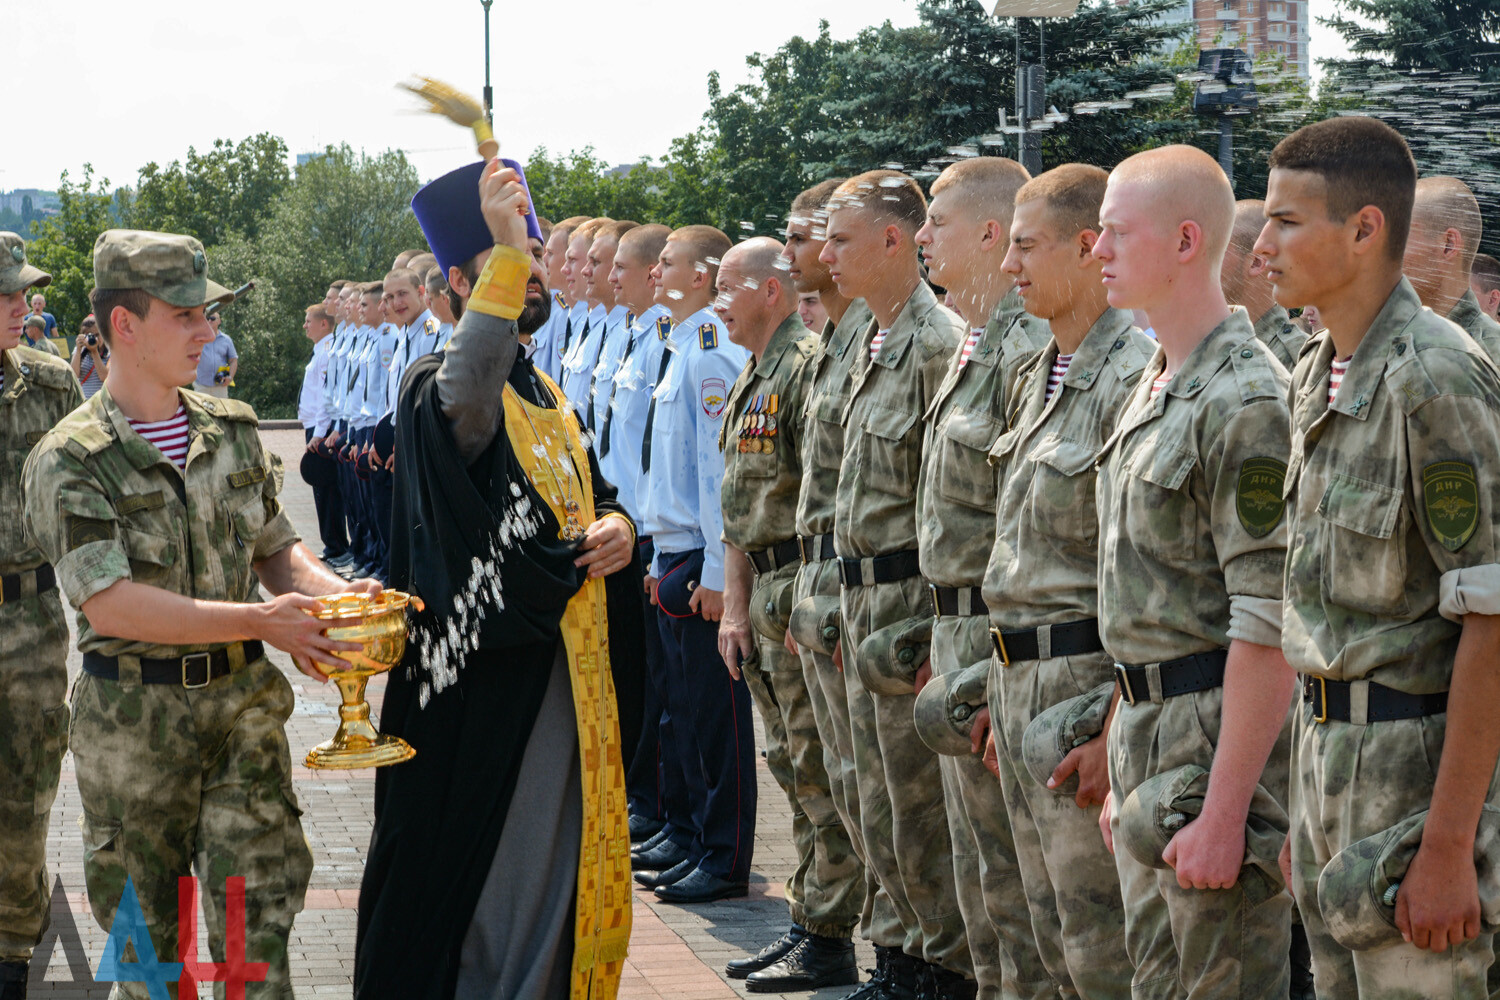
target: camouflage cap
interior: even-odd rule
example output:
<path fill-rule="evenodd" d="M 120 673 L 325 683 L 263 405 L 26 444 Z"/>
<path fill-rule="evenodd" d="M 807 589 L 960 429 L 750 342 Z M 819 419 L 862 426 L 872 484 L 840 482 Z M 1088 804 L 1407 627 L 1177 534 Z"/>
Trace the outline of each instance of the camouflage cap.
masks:
<path fill-rule="evenodd" d="M 1067 755 L 1075 748 L 1102 734 L 1116 684 L 1112 679 L 1083 694 L 1049 707 L 1033 718 L 1024 731 L 1021 743 L 1021 755 L 1025 768 L 1032 778 L 1043 787 Z M 1052 791 L 1069 796 L 1077 795 L 1078 780 L 1076 773 Z"/>
<path fill-rule="evenodd" d="M 138 289 L 173 306 L 185 309 L 215 302 L 233 302 L 233 293 L 206 277 L 207 262 L 202 244 L 191 236 L 143 231 L 114 229 L 103 232 L 95 242 L 93 263 L 96 288 L 102 290 L 121 290 Z"/>
<path fill-rule="evenodd" d="M 842 616 L 840 600 L 837 596 L 811 595 L 794 604 L 788 623 L 788 628 L 796 642 L 825 656 L 832 656 L 835 647 L 839 644 L 842 630 Z"/>
<path fill-rule="evenodd" d="M 25 242 L 20 236 L 12 232 L 0 232 L 0 294 L 13 294 L 31 287 L 41 287 L 50 284 L 51 275 L 28 263 L 25 251 Z"/>
<path fill-rule="evenodd" d="M 1424 810 L 1374 835 L 1349 845 L 1330 860 L 1318 878 L 1317 903 L 1329 933 L 1340 945 L 1351 950 L 1369 950 L 1402 941 L 1395 924 L 1395 904 L 1398 889 L 1420 845 L 1428 812 Z M 1500 821 L 1500 807 L 1486 804 L 1482 809 L 1475 840 L 1474 853 L 1481 910 L 1481 934 L 1492 934 L 1500 925 Z"/>
<path fill-rule="evenodd" d="M 929 656 L 933 619 L 930 613 L 899 621 L 870 633 L 860 644 L 853 667 L 859 681 L 870 692 L 886 696 L 909 696 L 914 694 L 916 672 Z"/>
<path fill-rule="evenodd" d="M 786 632 L 794 601 L 794 590 L 795 578 L 788 577 L 757 589 L 751 602 L 749 613 L 751 626 L 761 636 L 773 642 L 780 643 Z"/>

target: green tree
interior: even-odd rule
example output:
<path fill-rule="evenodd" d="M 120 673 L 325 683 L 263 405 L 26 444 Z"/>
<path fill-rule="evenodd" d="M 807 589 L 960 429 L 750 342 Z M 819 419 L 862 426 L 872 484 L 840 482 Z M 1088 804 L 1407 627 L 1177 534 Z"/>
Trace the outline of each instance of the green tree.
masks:
<path fill-rule="evenodd" d="M 588 147 L 554 158 L 545 147 L 537 147 L 525 166 L 527 180 L 538 214 L 553 221 L 577 215 L 606 216 L 645 223 L 655 221 L 662 213 L 661 197 L 656 186 L 658 170 L 647 157 L 636 164 L 611 168 Z"/>
<path fill-rule="evenodd" d="M 110 193 L 108 179 L 95 178 L 92 164 L 84 164 L 80 182 L 74 183 L 66 170 L 62 173 L 58 191 L 59 211 L 38 223 L 35 238 L 28 244 L 28 256 L 33 264 L 52 275 L 52 281 L 46 290 L 49 308 L 65 331 L 76 332 L 77 325 L 90 310 L 88 295 L 93 286 L 92 251 L 99 234 L 118 224 L 114 213 L 115 197 Z"/>
<path fill-rule="evenodd" d="M 207 247 L 214 246 L 236 231 L 254 240 L 262 223 L 291 182 L 286 145 L 281 138 L 264 133 L 234 143 L 220 138 L 203 154 L 190 146 L 184 163 L 175 160 L 163 167 L 152 161 L 141 169 L 130 215 L 130 224 L 136 228 L 185 233 L 198 237 Z"/>

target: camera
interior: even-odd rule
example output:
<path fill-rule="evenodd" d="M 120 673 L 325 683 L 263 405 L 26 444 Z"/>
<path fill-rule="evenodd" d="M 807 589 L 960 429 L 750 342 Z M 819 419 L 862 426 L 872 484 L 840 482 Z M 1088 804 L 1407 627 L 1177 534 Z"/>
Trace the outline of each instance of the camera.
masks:
<path fill-rule="evenodd" d="M 95 333 L 88 333 L 85 338 L 86 345 L 90 347 L 98 347 L 98 335 Z"/>

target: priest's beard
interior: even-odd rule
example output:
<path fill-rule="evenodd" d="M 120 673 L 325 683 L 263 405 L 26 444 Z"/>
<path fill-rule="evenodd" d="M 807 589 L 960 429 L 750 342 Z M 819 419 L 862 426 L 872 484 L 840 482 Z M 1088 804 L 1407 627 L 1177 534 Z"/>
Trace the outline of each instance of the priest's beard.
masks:
<path fill-rule="evenodd" d="M 528 280 L 525 305 L 517 321 L 518 333 L 530 335 L 534 333 L 544 325 L 549 318 L 552 302 L 551 297 L 537 279 L 533 277 Z"/>

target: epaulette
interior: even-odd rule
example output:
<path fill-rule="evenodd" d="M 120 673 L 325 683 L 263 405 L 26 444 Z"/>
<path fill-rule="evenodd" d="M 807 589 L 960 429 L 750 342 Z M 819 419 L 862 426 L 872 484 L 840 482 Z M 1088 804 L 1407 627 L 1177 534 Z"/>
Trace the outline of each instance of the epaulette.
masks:
<path fill-rule="evenodd" d="M 208 397 L 204 404 L 205 409 L 217 416 L 225 419 L 246 422 L 258 427 L 258 418 L 253 408 L 249 404 L 237 399 L 226 399 L 214 397 Z"/>
<path fill-rule="evenodd" d="M 430 316 L 424 325 L 424 330 L 426 333 L 433 334 L 437 333 L 440 325 L 434 317 Z"/>
<path fill-rule="evenodd" d="M 663 341 L 667 339 L 670 334 L 672 327 L 672 322 L 670 316 L 659 316 L 655 322 L 655 326 L 658 339 Z"/>
<path fill-rule="evenodd" d="M 61 359 L 48 353 L 22 346 L 17 348 L 19 358 L 24 358 L 29 371 L 26 376 L 42 387 L 66 391 L 76 384 L 70 365 Z"/>
<path fill-rule="evenodd" d="M 1108 364 L 1122 383 L 1130 384 L 1134 382 L 1150 361 L 1150 357 L 1144 353 L 1128 329 L 1118 337 L 1111 347 L 1108 356 Z"/>
<path fill-rule="evenodd" d="M 1277 398 L 1285 395 L 1285 390 L 1276 379 L 1276 369 L 1280 365 L 1273 365 L 1269 349 L 1252 335 L 1234 346 L 1229 353 L 1243 402 L 1248 403 L 1259 398 Z"/>
<path fill-rule="evenodd" d="M 718 344 L 717 327 L 712 323 L 705 323 L 699 326 L 698 332 L 700 347 L 705 350 L 717 349 Z"/>
<path fill-rule="evenodd" d="M 81 460 L 109 449 L 117 441 L 111 425 L 105 422 L 86 405 L 75 411 L 54 427 L 50 435 L 54 441 L 61 439 L 59 447 Z"/>

